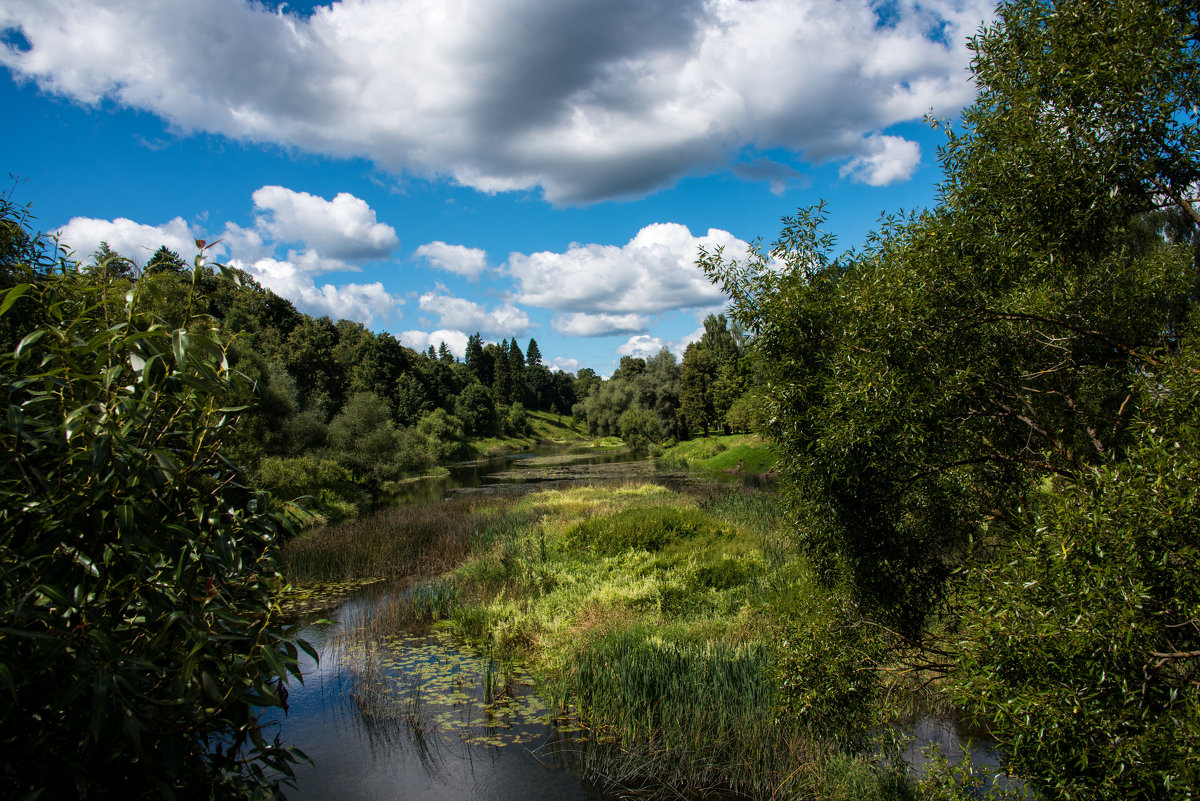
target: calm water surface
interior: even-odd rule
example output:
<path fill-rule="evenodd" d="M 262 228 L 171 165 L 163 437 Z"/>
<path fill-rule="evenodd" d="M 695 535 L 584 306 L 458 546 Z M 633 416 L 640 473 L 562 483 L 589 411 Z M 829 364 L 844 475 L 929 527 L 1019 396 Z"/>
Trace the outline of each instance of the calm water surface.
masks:
<path fill-rule="evenodd" d="M 320 653 L 320 663 L 304 662 L 305 684 L 289 686 L 289 713 L 278 722 L 283 740 L 302 749 L 315 764 L 297 767 L 297 789 L 288 792 L 288 798 L 358 801 L 424 801 L 468 799 L 487 801 L 614 801 L 619 796 L 600 793 L 579 778 L 577 728 L 569 721 L 552 721 L 545 700 L 537 696 L 528 677 L 499 670 L 488 659 L 446 635 L 412 635 L 365 647 L 366 639 L 353 633 L 389 595 L 405 591 L 403 586 L 379 584 L 360 591 L 325 616 L 333 622 L 307 628 L 302 634 Z M 455 466 L 448 476 L 414 481 L 392 500 L 396 503 L 433 503 L 460 492 L 518 492 L 566 485 L 583 480 L 638 478 L 676 486 L 690 482 L 686 474 L 659 472 L 650 461 L 627 452 L 600 452 L 554 448 Z M 956 720 L 927 716 L 915 720 L 906 760 L 918 771 L 925 761 L 922 748 L 937 743 L 956 764 L 967 750 L 978 764 L 993 768 L 998 763 L 986 740 L 970 742 Z"/>

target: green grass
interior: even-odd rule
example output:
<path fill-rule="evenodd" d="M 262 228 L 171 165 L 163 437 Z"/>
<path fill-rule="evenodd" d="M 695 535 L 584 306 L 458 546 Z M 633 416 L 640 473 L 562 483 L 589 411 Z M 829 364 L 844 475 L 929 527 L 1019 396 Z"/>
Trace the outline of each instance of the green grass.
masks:
<path fill-rule="evenodd" d="M 532 431 L 528 435 L 509 437 L 489 437 L 476 439 L 471 442 L 472 450 L 481 455 L 493 455 L 528 449 L 546 443 L 581 445 L 589 444 L 593 442 L 587 431 L 586 425 L 575 420 L 570 416 L 541 411 L 528 411 L 527 415 L 532 425 Z"/>
<path fill-rule="evenodd" d="M 662 458 L 668 463 L 713 472 L 735 472 L 745 474 L 761 475 L 774 470 L 778 459 L 768 444 L 757 435 L 732 435 L 698 438 L 677 443 L 664 450 Z"/>

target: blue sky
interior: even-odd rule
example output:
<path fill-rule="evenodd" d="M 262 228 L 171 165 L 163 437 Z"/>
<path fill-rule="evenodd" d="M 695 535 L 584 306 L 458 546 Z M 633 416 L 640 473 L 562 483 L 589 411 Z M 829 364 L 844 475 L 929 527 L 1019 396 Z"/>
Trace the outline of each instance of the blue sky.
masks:
<path fill-rule="evenodd" d="M 587 366 L 606 376 L 622 355 L 650 355 L 665 345 L 680 355 L 706 316 L 725 302 L 693 265 L 698 246 L 723 245 L 734 256 L 756 237 L 770 242 L 782 216 L 824 198 L 841 247 L 857 246 L 882 212 L 926 206 L 933 201 L 940 137 L 921 122 L 927 112 L 952 120 L 973 97 L 965 42 L 992 10 L 977 0 L 749 0 L 348 0 L 330 5 L 203 0 L 150 4 L 128 0 L 7 0 L 0 10 L 0 101 L 8 119 L 0 134 L 15 201 L 32 204 L 37 223 L 84 257 L 102 240 L 139 262 L 164 243 L 191 259 L 196 238 L 223 240 L 214 256 L 243 268 L 308 314 L 355 319 L 419 348 L 444 340 L 458 353 L 475 330 L 488 340 L 536 338 L 547 362 L 570 371 Z"/>

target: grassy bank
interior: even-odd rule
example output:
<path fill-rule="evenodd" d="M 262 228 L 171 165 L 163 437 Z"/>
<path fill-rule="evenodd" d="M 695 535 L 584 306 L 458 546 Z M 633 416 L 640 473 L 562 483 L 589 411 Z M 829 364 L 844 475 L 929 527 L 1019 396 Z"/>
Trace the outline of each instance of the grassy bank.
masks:
<path fill-rule="evenodd" d="M 723 472 L 762 475 L 770 473 L 775 469 L 777 457 L 767 442 L 757 435 L 730 435 L 705 437 L 679 442 L 665 449 L 661 458 L 668 464 L 713 472 Z"/>
<path fill-rule="evenodd" d="M 568 445 L 585 445 L 592 444 L 593 440 L 588 434 L 586 425 L 570 416 L 541 411 L 527 411 L 526 416 L 531 426 L 529 433 L 517 436 L 491 437 L 472 440 L 470 444 L 473 451 L 480 455 L 492 455 L 526 450 L 545 443 Z"/>

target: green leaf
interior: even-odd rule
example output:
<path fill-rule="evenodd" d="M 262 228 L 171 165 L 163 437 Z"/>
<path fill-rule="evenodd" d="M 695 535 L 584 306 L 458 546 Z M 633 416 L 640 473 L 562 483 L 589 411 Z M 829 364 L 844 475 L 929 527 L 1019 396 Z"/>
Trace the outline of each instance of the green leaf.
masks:
<path fill-rule="evenodd" d="M 5 292 L 2 300 L 0 300 L 0 316 L 4 315 L 13 305 L 16 301 L 30 290 L 33 285 L 26 283 L 18 284 L 10 288 Z"/>

